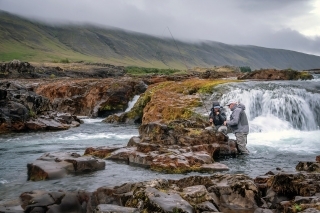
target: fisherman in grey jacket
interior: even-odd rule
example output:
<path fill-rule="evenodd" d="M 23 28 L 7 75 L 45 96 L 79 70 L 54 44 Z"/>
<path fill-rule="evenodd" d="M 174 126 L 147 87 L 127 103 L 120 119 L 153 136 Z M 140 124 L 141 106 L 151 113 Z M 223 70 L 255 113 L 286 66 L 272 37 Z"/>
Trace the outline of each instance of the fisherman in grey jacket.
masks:
<path fill-rule="evenodd" d="M 229 107 L 232 112 L 230 116 L 230 120 L 224 122 L 224 125 L 230 127 L 235 135 L 238 148 L 238 151 L 242 154 L 249 154 L 249 152 L 246 147 L 247 141 L 247 136 L 249 132 L 249 126 L 247 117 L 245 111 L 245 107 L 243 104 L 239 104 L 234 100 L 230 100 L 226 105 Z"/>

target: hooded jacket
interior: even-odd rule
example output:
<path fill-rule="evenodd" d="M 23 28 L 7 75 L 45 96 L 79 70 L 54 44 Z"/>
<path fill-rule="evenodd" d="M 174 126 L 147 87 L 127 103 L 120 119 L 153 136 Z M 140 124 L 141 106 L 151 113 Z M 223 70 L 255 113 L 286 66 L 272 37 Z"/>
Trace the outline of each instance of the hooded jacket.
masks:
<path fill-rule="evenodd" d="M 230 120 L 228 121 L 227 122 L 227 126 L 229 126 L 235 134 L 236 133 L 249 133 L 249 126 L 247 117 L 245 111 L 245 106 L 242 104 L 236 104 L 238 105 L 234 105 L 231 109 L 232 113 L 230 116 Z"/>
<path fill-rule="evenodd" d="M 215 126 L 219 126 L 223 125 L 224 121 L 226 121 L 226 115 L 221 109 L 221 107 L 218 112 L 219 112 L 219 115 L 216 115 L 214 108 L 212 108 L 209 116 L 209 120 L 211 117 L 213 120 L 213 122 Z"/>

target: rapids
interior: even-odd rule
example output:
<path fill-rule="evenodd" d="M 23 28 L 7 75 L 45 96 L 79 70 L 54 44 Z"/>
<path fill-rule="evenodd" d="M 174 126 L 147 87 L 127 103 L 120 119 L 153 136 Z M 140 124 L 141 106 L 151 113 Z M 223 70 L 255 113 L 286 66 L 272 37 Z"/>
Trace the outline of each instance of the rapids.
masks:
<path fill-rule="evenodd" d="M 294 171 L 296 164 L 300 161 L 315 161 L 315 156 L 320 155 L 320 132 L 319 128 L 320 120 L 320 77 L 310 81 L 256 82 L 252 81 L 240 83 L 222 85 L 215 89 L 210 100 L 219 100 L 222 106 L 231 98 L 245 104 L 250 126 L 250 133 L 248 137 L 248 148 L 251 154 L 247 156 L 241 156 L 234 158 L 222 158 L 218 160 L 230 167 L 229 173 L 244 173 L 253 178 L 276 168 L 280 168 L 289 171 Z M 117 162 L 107 161 L 105 170 L 79 175 L 71 175 L 62 179 L 36 182 L 27 181 L 27 163 L 31 163 L 43 154 L 49 152 L 65 151 L 78 153 L 82 155 L 86 147 L 112 145 L 125 146 L 131 137 L 138 135 L 138 125 L 121 125 L 109 124 L 101 122 L 103 118 L 83 119 L 84 123 L 79 127 L 57 132 L 45 132 L 13 133 L 1 135 L 0 142 L 0 204 L 9 200 L 17 199 L 22 192 L 39 189 L 43 190 L 56 191 L 61 189 L 70 191 L 82 189 L 92 191 L 101 186 L 113 186 L 128 182 L 134 182 L 159 178 L 176 179 L 192 175 L 209 175 L 207 174 L 193 173 L 176 175 L 154 172 L 144 168 L 136 167 Z M 132 107 L 137 97 L 128 106 Z M 230 133 L 230 138 L 234 138 L 234 134 Z M 226 109 L 228 116 L 230 112 Z"/>

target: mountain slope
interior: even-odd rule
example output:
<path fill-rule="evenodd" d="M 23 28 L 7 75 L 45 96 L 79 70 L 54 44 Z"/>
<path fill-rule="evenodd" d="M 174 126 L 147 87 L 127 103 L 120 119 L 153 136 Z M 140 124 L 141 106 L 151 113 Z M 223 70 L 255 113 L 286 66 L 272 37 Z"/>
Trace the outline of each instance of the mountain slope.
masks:
<path fill-rule="evenodd" d="M 182 69 L 191 68 L 196 66 L 207 67 L 227 65 L 242 66 L 249 66 L 254 69 L 265 68 L 274 68 L 283 69 L 287 68 L 300 69 L 320 68 L 320 57 L 287 50 L 265 48 L 254 46 L 245 46 L 229 45 L 217 42 L 207 41 L 195 43 L 190 43 L 178 41 L 175 43 L 173 39 L 162 38 L 116 29 L 108 29 L 95 26 L 85 25 L 63 25 L 55 26 L 32 21 L 4 12 L 0 12 L 0 61 L 6 61 L 14 59 L 29 61 L 57 61 L 67 58 L 72 61 L 85 61 L 110 63 L 118 65 L 131 65 L 148 67 L 171 68 L 177 68 Z"/>

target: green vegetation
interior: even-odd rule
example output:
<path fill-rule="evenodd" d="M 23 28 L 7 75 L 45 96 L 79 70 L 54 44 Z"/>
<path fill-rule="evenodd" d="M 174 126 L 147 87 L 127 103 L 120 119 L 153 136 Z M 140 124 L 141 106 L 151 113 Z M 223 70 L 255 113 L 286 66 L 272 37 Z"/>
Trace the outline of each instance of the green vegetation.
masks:
<path fill-rule="evenodd" d="M 241 72 L 251 72 L 252 71 L 250 67 L 249 66 L 245 66 L 243 67 L 239 67 Z"/>
<path fill-rule="evenodd" d="M 298 212 L 302 211 L 302 209 L 301 205 L 295 203 L 293 206 L 293 210 L 294 212 Z"/>
<path fill-rule="evenodd" d="M 64 58 L 66 59 L 62 59 L 61 58 L 60 63 L 70 63 L 68 58 Z"/>
<path fill-rule="evenodd" d="M 36 113 L 31 109 L 29 112 L 29 116 L 33 118 L 36 117 Z"/>
<path fill-rule="evenodd" d="M 300 77 L 298 77 L 302 80 L 309 80 L 313 79 L 313 76 L 309 73 L 305 71 L 301 72 L 300 73 Z"/>
<path fill-rule="evenodd" d="M 155 74 L 160 74 L 169 75 L 181 72 L 181 70 L 175 69 L 165 69 L 151 68 L 139 67 L 133 66 L 129 66 L 125 68 L 126 73 L 133 75 L 138 75 Z"/>

